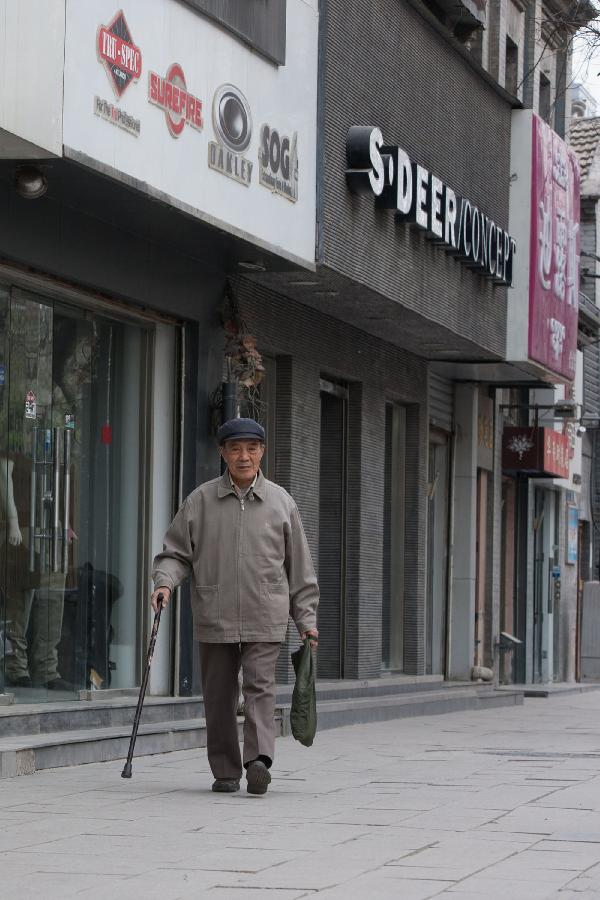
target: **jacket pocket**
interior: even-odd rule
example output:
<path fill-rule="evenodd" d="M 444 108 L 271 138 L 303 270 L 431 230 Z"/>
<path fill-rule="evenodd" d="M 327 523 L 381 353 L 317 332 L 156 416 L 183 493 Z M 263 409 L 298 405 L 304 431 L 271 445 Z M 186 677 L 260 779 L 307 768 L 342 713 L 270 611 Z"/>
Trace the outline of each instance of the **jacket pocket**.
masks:
<path fill-rule="evenodd" d="M 273 583 L 261 583 L 260 588 L 260 617 L 263 623 L 268 626 L 283 626 L 287 625 L 289 614 L 289 588 L 286 578 L 280 581 Z"/>
<path fill-rule="evenodd" d="M 205 628 L 214 628 L 220 625 L 220 590 L 219 585 L 197 585 L 193 605 L 193 612 L 195 624 Z"/>

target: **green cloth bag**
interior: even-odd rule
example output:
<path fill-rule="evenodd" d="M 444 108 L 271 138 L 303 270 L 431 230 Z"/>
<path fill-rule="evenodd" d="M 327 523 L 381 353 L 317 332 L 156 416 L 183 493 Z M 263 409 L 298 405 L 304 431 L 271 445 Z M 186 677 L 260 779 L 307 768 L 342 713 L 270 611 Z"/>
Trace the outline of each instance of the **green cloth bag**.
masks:
<path fill-rule="evenodd" d="M 290 715 L 291 729 L 294 738 L 305 746 L 310 747 L 313 743 L 317 728 L 316 683 L 314 655 L 311 649 L 310 641 L 307 637 L 302 646 L 296 651 L 290 654 L 296 677 L 292 700 Z"/>

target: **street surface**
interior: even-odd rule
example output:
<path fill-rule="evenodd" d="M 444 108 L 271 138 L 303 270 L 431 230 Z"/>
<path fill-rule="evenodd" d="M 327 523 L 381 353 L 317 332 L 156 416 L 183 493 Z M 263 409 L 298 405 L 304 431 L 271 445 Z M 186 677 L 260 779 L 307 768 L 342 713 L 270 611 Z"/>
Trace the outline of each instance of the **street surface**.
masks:
<path fill-rule="evenodd" d="M 189 751 L 134 760 L 132 781 L 121 780 L 122 763 L 114 762 L 50 771 L 0 782 L 0 899 L 5 900 L 51 900 L 68 897 L 152 900 L 207 897 L 216 900 L 267 900 L 380 898 L 473 900 L 477 898 L 600 900 L 600 691 L 527 700 L 525 706 L 482 712 L 459 713 L 344 728 L 318 734 L 314 747 L 307 750 L 289 738 L 278 740 L 273 783 L 267 797 L 251 797 L 244 789 L 234 796 L 213 795 L 204 751 Z"/>

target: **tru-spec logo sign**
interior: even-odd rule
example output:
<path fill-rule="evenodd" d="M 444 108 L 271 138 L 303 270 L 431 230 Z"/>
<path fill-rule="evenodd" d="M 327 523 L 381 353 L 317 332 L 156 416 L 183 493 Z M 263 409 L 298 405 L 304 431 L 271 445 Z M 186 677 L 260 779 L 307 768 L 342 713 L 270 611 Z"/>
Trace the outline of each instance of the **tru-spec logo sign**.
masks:
<path fill-rule="evenodd" d="M 149 72 L 148 101 L 164 111 L 168 130 L 172 137 L 177 138 L 181 135 L 186 124 L 198 131 L 203 129 L 202 101 L 187 90 L 186 80 L 182 68 L 179 64 L 175 63 L 168 68 L 165 78 L 154 72 Z"/>
<path fill-rule="evenodd" d="M 375 195 L 377 206 L 395 210 L 397 218 L 410 223 L 426 232 L 431 239 L 443 245 L 467 265 L 498 284 L 511 286 L 516 243 L 513 238 L 467 198 L 458 195 L 425 167 L 413 162 L 401 147 L 386 145 L 380 128 L 368 126 L 352 126 L 348 132 L 346 149 L 348 166 L 346 177 L 349 189 L 355 193 Z"/>
<path fill-rule="evenodd" d="M 139 80 L 142 69 L 142 55 L 140 50 L 134 43 L 124 15 L 121 9 L 112 20 L 108 26 L 99 26 L 97 38 L 97 50 L 99 58 L 104 65 L 109 79 L 118 98 L 120 98 L 131 82 Z"/>

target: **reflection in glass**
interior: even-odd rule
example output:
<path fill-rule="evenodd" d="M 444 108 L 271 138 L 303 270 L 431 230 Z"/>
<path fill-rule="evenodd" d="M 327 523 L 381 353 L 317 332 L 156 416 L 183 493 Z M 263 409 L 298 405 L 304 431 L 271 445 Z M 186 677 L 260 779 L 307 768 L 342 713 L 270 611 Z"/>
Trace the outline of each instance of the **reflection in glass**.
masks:
<path fill-rule="evenodd" d="M 60 305 L 14 290 L 9 294 L 0 292 L 0 689 L 16 692 L 19 701 L 73 696 L 75 691 L 135 686 L 136 678 L 136 644 L 138 631 L 140 548 L 145 525 L 140 510 L 145 474 L 140 410 L 145 402 L 141 385 L 150 332 L 137 326 Z"/>

